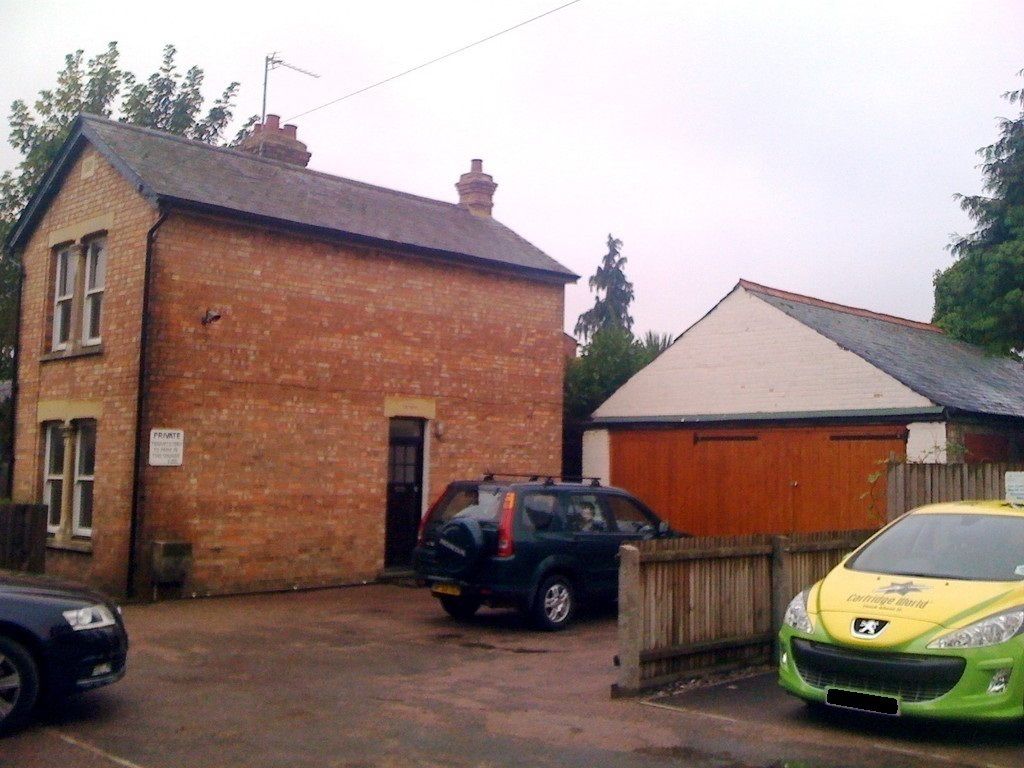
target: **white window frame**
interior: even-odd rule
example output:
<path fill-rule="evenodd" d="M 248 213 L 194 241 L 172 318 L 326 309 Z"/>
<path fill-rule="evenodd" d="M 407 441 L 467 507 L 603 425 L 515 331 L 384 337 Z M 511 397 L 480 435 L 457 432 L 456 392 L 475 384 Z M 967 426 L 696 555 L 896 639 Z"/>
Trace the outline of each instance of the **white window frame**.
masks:
<path fill-rule="evenodd" d="M 88 527 L 81 525 L 81 501 L 84 485 L 88 482 L 91 495 L 94 490 L 95 468 L 96 432 L 96 422 L 91 420 L 76 423 L 75 448 L 73 477 L 72 532 L 73 536 L 91 536 L 92 532 L 91 519 Z M 81 460 L 83 455 L 82 446 L 84 431 L 81 427 L 85 423 L 91 424 L 93 441 L 92 450 L 94 464 L 92 473 L 86 474 L 82 472 Z"/>
<path fill-rule="evenodd" d="M 105 237 L 98 237 L 89 241 L 86 246 L 84 292 L 83 305 L 82 340 L 83 345 L 94 345 L 102 342 L 101 333 L 91 337 L 90 332 L 92 324 L 93 298 L 97 296 L 100 306 L 97 319 L 97 329 L 102 319 L 102 306 L 105 283 L 107 252 Z M 94 277 L 94 255 L 97 261 L 102 261 L 102 267 L 103 282 L 91 287 Z"/>
<path fill-rule="evenodd" d="M 77 261 L 77 255 L 73 246 L 69 245 L 63 247 L 57 251 L 55 263 L 54 295 L 52 333 L 52 350 L 66 350 L 71 337 L 72 327 L 72 319 Z M 66 303 L 68 305 L 67 322 L 63 341 L 61 337 L 63 328 L 61 306 Z M 61 293 L 61 266 L 63 260 L 67 265 L 65 292 Z"/>
<path fill-rule="evenodd" d="M 54 436 L 63 444 L 63 426 L 61 422 L 45 422 L 43 426 L 45 443 L 43 473 L 43 494 L 42 501 L 47 507 L 47 533 L 55 533 L 60 529 L 61 517 L 61 509 L 57 508 L 57 524 L 51 523 L 52 513 L 51 505 L 52 501 L 52 484 L 56 482 L 60 483 L 62 496 L 67 490 L 64 480 L 63 463 L 56 473 L 51 472 L 51 458 L 54 448 L 53 444 Z"/>

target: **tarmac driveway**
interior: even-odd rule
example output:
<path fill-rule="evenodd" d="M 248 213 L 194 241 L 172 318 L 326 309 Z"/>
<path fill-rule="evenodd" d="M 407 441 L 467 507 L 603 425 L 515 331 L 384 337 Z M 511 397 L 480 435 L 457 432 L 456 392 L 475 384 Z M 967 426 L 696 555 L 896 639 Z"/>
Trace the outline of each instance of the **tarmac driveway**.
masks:
<path fill-rule="evenodd" d="M 473 621 L 460 624 L 449 619 L 423 589 L 377 586 L 128 606 L 125 611 L 132 642 L 128 675 L 120 683 L 78 698 L 20 734 L 0 741 L 0 766 L 27 767 L 63 765 L 85 768 L 216 768 L 251 766 L 359 768 L 402 766 L 569 766 L 743 768 L 1006 766 L 1024 765 L 1024 729 L 903 729 L 884 722 L 812 717 L 764 676 L 686 692 L 650 707 L 635 699 L 611 700 L 616 628 L 614 614 L 587 616 L 566 633 L 533 632 L 513 613 L 484 611 Z"/>

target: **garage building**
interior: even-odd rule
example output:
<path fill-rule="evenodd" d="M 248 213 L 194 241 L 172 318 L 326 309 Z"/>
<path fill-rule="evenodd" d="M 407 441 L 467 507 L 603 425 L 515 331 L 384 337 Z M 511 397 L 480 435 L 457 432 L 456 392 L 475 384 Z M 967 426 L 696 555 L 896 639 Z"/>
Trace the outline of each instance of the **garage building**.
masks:
<path fill-rule="evenodd" d="M 633 377 L 595 412 L 584 438 L 584 471 L 634 492 L 681 530 L 703 535 L 817 531 L 877 527 L 886 519 L 885 464 L 891 459 L 919 462 L 999 461 L 1019 459 L 1024 441 L 1024 372 L 1019 364 L 950 338 L 933 325 L 824 301 L 743 281 L 657 359 Z"/>

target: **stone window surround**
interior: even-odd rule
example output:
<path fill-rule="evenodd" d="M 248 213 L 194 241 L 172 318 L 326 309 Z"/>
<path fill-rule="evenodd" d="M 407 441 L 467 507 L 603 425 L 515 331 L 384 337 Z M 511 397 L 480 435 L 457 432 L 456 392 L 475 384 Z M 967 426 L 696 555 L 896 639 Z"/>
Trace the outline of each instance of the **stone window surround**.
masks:
<path fill-rule="evenodd" d="M 80 401 L 42 401 L 37 408 L 37 420 L 41 442 L 40 455 L 44 462 L 47 458 L 45 449 L 48 426 L 55 422 L 61 423 L 61 434 L 64 441 L 64 458 L 60 524 L 56 530 L 47 532 L 47 548 L 92 553 L 92 537 L 73 533 L 73 509 L 75 480 L 78 476 L 77 467 L 78 430 L 76 423 L 87 420 L 95 422 L 97 435 L 102 409 L 99 403 Z M 44 464 L 39 475 L 39 498 L 42 499 L 42 485 L 47 469 Z"/>
<path fill-rule="evenodd" d="M 47 307 L 50 319 L 46 348 L 41 359 L 43 361 L 103 353 L 100 338 L 86 340 L 83 325 L 85 317 L 87 266 L 89 246 L 98 239 L 105 239 L 113 225 L 113 214 L 110 213 L 49 232 L 48 243 L 50 254 L 48 265 L 51 299 Z M 56 322 L 56 269 L 58 254 L 70 250 L 75 261 L 75 270 L 71 312 L 71 325 L 67 342 L 59 347 L 55 341 L 53 330 Z M 110 248 L 105 244 L 105 251 Z"/>

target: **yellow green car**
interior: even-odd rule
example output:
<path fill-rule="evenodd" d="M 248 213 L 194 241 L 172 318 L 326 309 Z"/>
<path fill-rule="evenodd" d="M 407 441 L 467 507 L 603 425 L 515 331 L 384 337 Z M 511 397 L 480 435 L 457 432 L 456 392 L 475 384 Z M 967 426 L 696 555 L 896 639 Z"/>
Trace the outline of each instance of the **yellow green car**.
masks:
<path fill-rule="evenodd" d="M 824 579 L 796 596 L 786 610 L 780 635 L 779 680 L 784 689 L 808 702 L 890 715 L 979 720 L 1010 720 L 1024 717 L 1024 510 L 999 501 L 936 504 L 915 509 L 883 529 L 836 566 Z"/>

